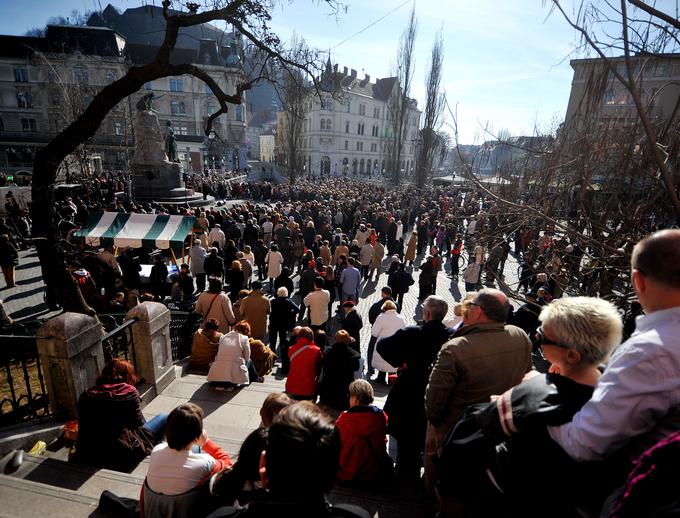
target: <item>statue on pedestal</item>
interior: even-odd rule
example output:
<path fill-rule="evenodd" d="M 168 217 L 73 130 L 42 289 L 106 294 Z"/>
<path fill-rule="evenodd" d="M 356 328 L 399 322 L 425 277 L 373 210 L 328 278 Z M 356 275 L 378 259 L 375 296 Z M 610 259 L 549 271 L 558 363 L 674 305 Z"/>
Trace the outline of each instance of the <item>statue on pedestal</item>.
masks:
<path fill-rule="evenodd" d="M 168 133 L 166 140 L 166 152 L 169 161 L 174 162 L 179 162 L 177 155 L 177 151 L 176 138 L 173 130 L 170 121 L 167 121 L 167 125 Z"/>

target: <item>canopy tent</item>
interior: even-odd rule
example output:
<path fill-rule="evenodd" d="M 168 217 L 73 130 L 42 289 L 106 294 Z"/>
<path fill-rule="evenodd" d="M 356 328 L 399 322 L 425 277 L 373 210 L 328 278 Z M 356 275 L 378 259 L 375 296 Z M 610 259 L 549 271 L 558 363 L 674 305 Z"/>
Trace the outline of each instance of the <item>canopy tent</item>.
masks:
<path fill-rule="evenodd" d="M 74 233 L 75 237 L 84 241 L 86 245 L 95 247 L 110 246 L 140 248 L 181 249 L 187 236 L 191 234 L 193 229 L 197 222 L 195 217 L 129 213 L 104 212 L 91 214 L 83 228 Z"/>

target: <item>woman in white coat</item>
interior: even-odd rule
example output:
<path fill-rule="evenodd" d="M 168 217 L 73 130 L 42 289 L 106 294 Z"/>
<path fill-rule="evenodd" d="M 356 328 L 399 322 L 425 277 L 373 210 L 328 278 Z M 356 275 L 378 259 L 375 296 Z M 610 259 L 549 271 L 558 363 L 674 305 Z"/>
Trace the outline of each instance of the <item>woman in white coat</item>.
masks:
<path fill-rule="evenodd" d="M 243 321 L 236 324 L 230 332 L 221 337 L 218 347 L 218 351 L 214 361 L 211 365 L 207 377 L 207 382 L 225 382 L 240 385 L 248 384 L 250 380 L 249 371 L 249 364 L 252 365 L 250 357 L 250 349 L 248 336 L 250 332 L 250 327 L 248 323 Z"/>
<path fill-rule="evenodd" d="M 274 292 L 274 281 L 281 273 L 284 262 L 283 255 L 278 251 L 278 247 L 276 244 L 272 244 L 270 249 L 265 258 L 265 262 L 267 265 L 267 273 L 270 283 L 270 292 Z"/>
<path fill-rule="evenodd" d="M 386 300 L 381 307 L 381 313 L 376 319 L 372 327 L 371 335 L 377 339 L 376 344 L 383 338 L 390 337 L 399 330 L 406 327 L 406 321 L 404 317 L 397 312 L 396 304 L 390 300 Z M 376 350 L 373 355 L 371 367 L 378 371 L 377 382 L 386 383 L 386 373 L 393 373 L 398 370 L 385 361 Z"/>

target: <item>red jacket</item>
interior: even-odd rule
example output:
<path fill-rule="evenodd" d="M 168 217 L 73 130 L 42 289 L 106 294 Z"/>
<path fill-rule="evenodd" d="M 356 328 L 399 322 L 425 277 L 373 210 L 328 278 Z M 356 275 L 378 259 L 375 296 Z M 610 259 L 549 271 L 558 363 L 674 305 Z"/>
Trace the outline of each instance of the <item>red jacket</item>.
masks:
<path fill-rule="evenodd" d="M 340 455 L 340 467 L 337 478 L 342 481 L 369 481 L 374 480 L 379 476 L 389 460 L 386 448 L 387 415 L 381 410 L 374 406 L 356 406 L 340 414 L 335 424 L 339 430 L 342 447 Z"/>
<path fill-rule="evenodd" d="M 317 392 L 318 379 L 321 367 L 322 353 L 319 347 L 313 344 L 311 340 L 304 338 L 300 338 L 294 345 L 289 348 L 288 355 L 291 360 L 289 372 L 286 383 L 286 392 L 294 396 L 311 397 L 315 396 Z M 298 354 L 295 353 L 307 346 L 309 346 Z"/>

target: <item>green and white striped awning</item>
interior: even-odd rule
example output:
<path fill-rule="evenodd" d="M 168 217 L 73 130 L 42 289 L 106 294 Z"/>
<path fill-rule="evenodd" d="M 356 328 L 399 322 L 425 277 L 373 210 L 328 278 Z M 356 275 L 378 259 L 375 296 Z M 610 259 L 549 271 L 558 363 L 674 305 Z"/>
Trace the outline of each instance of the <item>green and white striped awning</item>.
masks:
<path fill-rule="evenodd" d="M 179 216 L 127 213 L 104 212 L 91 214 L 83 227 L 73 235 L 77 238 L 83 240 L 85 244 L 94 247 L 113 246 L 138 248 L 181 249 L 184 240 L 192 231 L 196 222 L 196 218 L 192 216 L 188 217 Z"/>

